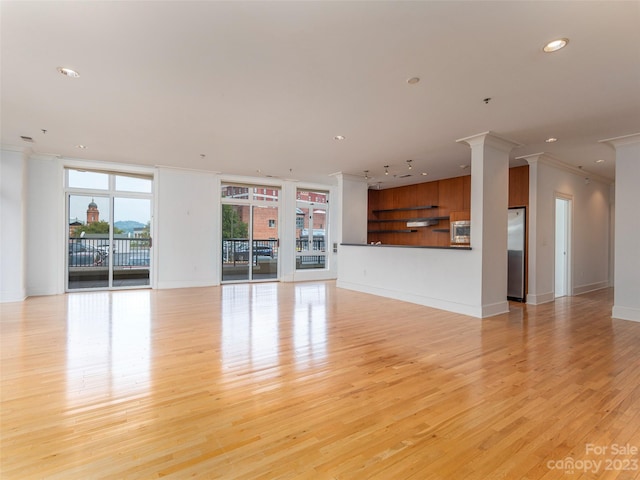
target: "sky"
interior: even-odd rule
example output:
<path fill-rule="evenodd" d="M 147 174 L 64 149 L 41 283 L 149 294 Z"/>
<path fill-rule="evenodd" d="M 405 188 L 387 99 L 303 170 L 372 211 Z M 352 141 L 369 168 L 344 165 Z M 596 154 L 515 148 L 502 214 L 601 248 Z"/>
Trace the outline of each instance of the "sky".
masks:
<path fill-rule="evenodd" d="M 116 197 L 114 200 L 114 222 L 132 220 L 145 224 L 150 221 L 151 205 L 151 199 L 142 199 L 120 198 Z M 69 216 L 72 221 L 77 218 L 81 222 L 86 222 L 88 205 L 93 200 L 98 206 L 100 220 L 109 221 L 110 216 L 109 197 L 91 196 L 79 195 L 71 194 L 69 200 Z"/>
<path fill-rule="evenodd" d="M 98 190 L 95 194 L 89 195 L 71 193 L 69 197 L 69 217 L 72 221 L 77 218 L 81 222 L 86 222 L 88 205 L 93 200 L 98 206 L 100 220 L 109 221 L 110 216 L 109 193 L 109 183 L 110 175 L 106 173 L 80 171 L 76 170 L 69 170 L 69 187 Z M 116 191 L 114 201 L 114 222 L 131 220 L 146 224 L 150 221 L 151 209 L 151 198 L 125 198 L 126 192 L 151 193 L 152 180 L 148 179 L 121 175 L 111 175 L 114 182 L 114 187 Z"/>

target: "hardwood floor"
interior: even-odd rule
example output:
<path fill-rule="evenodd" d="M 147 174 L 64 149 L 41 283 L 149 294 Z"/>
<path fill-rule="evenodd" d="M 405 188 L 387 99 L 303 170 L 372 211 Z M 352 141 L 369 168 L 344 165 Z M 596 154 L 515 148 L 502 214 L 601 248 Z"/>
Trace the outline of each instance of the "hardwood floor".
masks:
<path fill-rule="evenodd" d="M 388 299 L 335 288 L 334 282 L 232 285 L 214 288 L 77 293 L 1 305 L 2 363 L 1 479 L 252 479 L 639 479 L 640 417 L 640 324 L 610 318 L 612 291 L 606 290 L 539 306 L 512 304 L 510 314 L 481 320 Z"/>

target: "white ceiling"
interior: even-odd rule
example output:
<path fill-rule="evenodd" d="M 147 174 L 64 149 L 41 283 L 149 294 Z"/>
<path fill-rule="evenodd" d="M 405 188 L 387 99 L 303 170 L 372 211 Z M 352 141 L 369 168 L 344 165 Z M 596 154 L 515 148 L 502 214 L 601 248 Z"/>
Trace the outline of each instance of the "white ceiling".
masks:
<path fill-rule="evenodd" d="M 470 162 L 470 149 L 455 140 L 490 130 L 524 145 L 512 151 L 512 158 L 544 151 L 563 161 L 613 180 L 615 151 L 597 141 L 640 132 L 640 1 L 604 1 L 495 1 L 210 2 L 162 1 L 152 2 L 48 2 L 3 1 L 1 5 L 1 116 L 2 144 L 68 157 L 144 165 L 167 165 L 253 176 L 264 174 L 328 184 L 334 171 L 362 175 L 365 170 L 384 187 L 468 174 L 459 167 Z M 542 53 L 543 44 L 560 36 L 571 39 L 567 48 L 552 54 Z M 82 75 L 77 79 L 61 76 L 56 67 L 71 67 Z M 412 178 L 393 178 L 407 173 L 407 159 L 413 160 Z M 32 136 L 34 144 L 25 144 L 19 136 Z M 420 83 L 409 86 L 407 78 L 418 76 Z M 559 139 L 555 144 L 544 143 L 550 135 Z M 383 175 L 383 166 L 389 164 L 391 175 Z"/>

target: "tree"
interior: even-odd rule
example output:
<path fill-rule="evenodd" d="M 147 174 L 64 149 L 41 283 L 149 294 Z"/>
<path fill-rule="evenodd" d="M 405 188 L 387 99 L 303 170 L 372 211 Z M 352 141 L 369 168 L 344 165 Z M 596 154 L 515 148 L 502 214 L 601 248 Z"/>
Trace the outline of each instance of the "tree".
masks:
<path fill-rule="evenodd" d="M 222 235 L 223 239 L 240 238 L 248 238 L 248 224 L 242 221 L 238 212 L 230 205 L 222 205 Z"/>
<path fill-rule="evenodd" d="M 142 230 L 136 235 L 140 238 L 150 238 L 150 220 L 149 220 Z"/>
<path fill-rule="evenodd" d="M 103 234 L 108 235 L 110 226 L 108 222 L 102 220 L 77 227 L 74 231 L 73 237 L 80 237 L 82 232 L 86 234 Z M 123 233 L 121 229 L 114 227 L 112 233 L 117 234 Z"/>

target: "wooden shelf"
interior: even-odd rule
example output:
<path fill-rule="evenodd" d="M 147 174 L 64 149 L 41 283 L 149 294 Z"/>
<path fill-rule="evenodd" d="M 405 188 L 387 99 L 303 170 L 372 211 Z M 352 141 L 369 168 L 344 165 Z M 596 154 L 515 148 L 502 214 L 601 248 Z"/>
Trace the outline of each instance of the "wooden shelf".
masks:
<path fill-rule="evenodd" d="M 376 234 L 395 233 L 414 233 L 418 231 L 419 230 L 411 229 L 404 229 L 400 230 L 371 230 L 366 233 L 371 234 Z"/>
<path fill-rule="evenodd" d="M 421 210 L 438 208 L 438 206 L 436 205 L 424 205 L 426 206 L 421 206 L 407 207 L 399 208 L 387 209 L 373 210 L 373 213 L 389 212 L 400 211 L 406 211 Z"/>
<path fill-rule="evenodd" d="M 410 218 L 388 219 L 369 219 L 368 222 L 373 223 L 379 223 L 400 222 L 406 222 L 413 221 L 411 222 L 422 221 L 432 221 L 447 220 L 450 218 L 447 216 L 436 216 L 434 217 L 418 217 Z"/>

